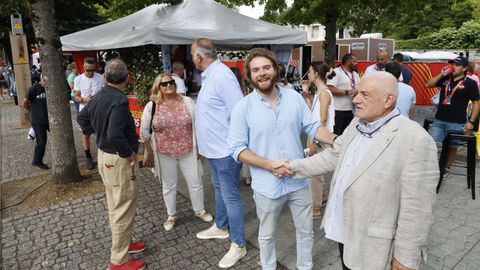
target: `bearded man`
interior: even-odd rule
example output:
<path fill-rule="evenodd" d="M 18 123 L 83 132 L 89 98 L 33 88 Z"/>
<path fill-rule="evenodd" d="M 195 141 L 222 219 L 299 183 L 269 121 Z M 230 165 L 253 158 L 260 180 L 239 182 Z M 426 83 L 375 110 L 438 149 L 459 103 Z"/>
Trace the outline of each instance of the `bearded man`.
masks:
<path fill-rule="evenodd" d="M 231 114 L 229 134 L 227 140 L 233 158 L 250 166 L 255 203 L 260 224 L 258 240 L 260 248 L 260 254 L 262 269 L 276 269 L 275 239 L 274 235 L 277 222 L 284 204 L 288 204 L 295 222 L 297 249 L 297 268 L 301 270 L 312 269 L 312 247 L 313 243 L 312 198 L 308 185 L 307 178 L 294 180 L 290 177 L 284 177 L 292 173 L 283 168 L 275 169 L 276 163 L 271 160 L 282 159 L 295 159 L 303 157 L 303 149 L 300 136 L 303 131 L 310 136 L 321 138 L 330 143 L 335 136 L 311 117 L 311 113 L 302 96 L 296 92 L 277 85 L 279 65 L 275 55 L 271 51 L 261 48 L 257 48 L 252 50 L 246 60 L 245 67 L 247 80 L 255 87 L 254 91 L 237 103 Z"/>

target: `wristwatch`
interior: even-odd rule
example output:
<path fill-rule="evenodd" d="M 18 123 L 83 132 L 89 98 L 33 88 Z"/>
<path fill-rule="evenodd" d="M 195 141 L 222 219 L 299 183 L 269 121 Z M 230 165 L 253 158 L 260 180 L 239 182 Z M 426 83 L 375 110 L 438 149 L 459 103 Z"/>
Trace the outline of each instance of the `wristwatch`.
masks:
<path fill-rule="evenodd" d="M 469 120 L 468 119 L 468 123 L 471 123 L 473 126 L 475 123 L 475 121 Z"/>

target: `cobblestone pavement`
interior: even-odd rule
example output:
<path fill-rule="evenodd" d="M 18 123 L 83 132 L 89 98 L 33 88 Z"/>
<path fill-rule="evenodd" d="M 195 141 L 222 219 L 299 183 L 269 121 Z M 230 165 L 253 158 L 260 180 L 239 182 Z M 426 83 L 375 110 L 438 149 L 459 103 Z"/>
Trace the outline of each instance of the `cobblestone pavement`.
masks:
<path fill-rule="evenodd" d="M 2 270 L 24 269 L 105 269 L 109 261 L 111 238 L 107 217 L 106 200 L 103 192 L 74 200 L 2 220 L 1 245 Z M 138 258 L 142 258 L 146 261 L 148 269 L 217 269 L 218 262 L 231 246 L 229 240 L 200 240 L 195 237 L 196 233 L 211 226 L 194 216 L 188 199 L 179 193 L 177 197 L 178 221 L 173 231 L 164 232 L 163 223 L 167 216 L 162 197 L 161 185 L 150 172 L 143 169 L 137 172 L 137 178 L 140 188 L 139 206 L 135 226 L 135 238 L 147 242 L 147 250 L 141 254 L 134 255 Z M 15 107 L 11 104 L 2 103 L 0 110 L 1 124 L 2 182 L 37 176 L 44 172 L 30 165 L 34 143 L 26 139 L 27 129 L 11 129 L 9 124 L 18 122 L 19 117 Z M 248 254 L 232 269 L 258 269 L 259 255 L 258 249 L 247 243 Z M 84 161 L 80 140 L 81 134 L 75 122 L 74 125 L 76 146 L 80 164 Z M 92 153 L 96 153 L 92 137 Z M 44 161 L 48 163 L 48 147 Z M 279 269 L 286 269 L 280 265 Z"/>
<path fill-rule="evenodd" d="M 476 200 L 472 200 L 470 191 L 467 187 L 466 178 L 464 175 L 453 175 L 444 180 L 437 198 L 437 202 L 434 208 L 434 222 L 428 240 L 428 252 L 427 263 L 421 268 L 427 270 L 453 269 L 458 270 L 476 270 L 480 269 L 480 202 L 478 190 L 480 183 L 479 163 L 477 161 L 476 178 L 477 197 Z M 466 168 L 453 168 L 452 172 L 461 174 L 465 174 Z M 461 153 L 461 159 L 465 158 L 465 153 Z"/>
<path fill-rule="evenodd" d="M 105 269 L 109 260 L 111 235 L 108 226 L 105 194 L 101 193 L 95 195 L 77 199 L 48 208 L 44 208 L 24 215 L 2 220 L 3 229 L 2 239 L 3 269 L 11 270 L 16 269 Z M 137 179 L 140 187 L 139 208 L 135 226 L 135 238 L 146 241 L 148 249 L 142 254 L 137 254 L 136 258 L 143 258 L 146 262 L 149 269 L 217 269 L 217 263 L 228 250 L 230 244 L 229 240 L 202 240 L 196 239 L 195 235 L 198 231 L 208 228 L 208 224 L 195 217 L 191 209 L 189 200 L 180 194 L 177 199 L 179 219 L 174 229 L 169 232 L 165 232 L 162 225 L 167 216 L 161 197 L 161 185 L 151 177 L 150 172 L 140 171 Z M 248 254 L 232 269 L 258 269 L 259 250 L 247 244 Z"/>
<path fill-rule="evenodd" d="M 42 209 L 23 215 L 2 220 L 1 244 L 3 269 L 105 269 L 109 258 L 110 236 L 106 214 L 106 205 L 104 193 L 94 195 Z M 216 265 L 229 246 L 228 240 L 213 240 L 201 241 L 195 238 L 195 233 L 210 226 L 193 216 L 187 196 L 181 195 L 187 192 L 184 181 L 179 182 L 178 209 L 180 218 L 174 230 L 166 233 L 162 226 L 166 213 L 162 199 L 161 186 L 148 171 L 140 170 L 138 178 L 140 189 L 139 211 L 136 221 L 136 237 L 147 242 L 148 248 L 143 254 L 137 256 L 146 260 L 149 269 L 217 269 Z M 480 270 L 480 199 L 473 200 L 466 184 L 466 177 L 454 173 L 464 173 L 465 169 L 453 168 L 453 175 L 443 181 L 434 210 L 434 224 L 429 235 L 427 262 L 419 268 L 425 270 Z M 12 130 L 9 125 L 15 121 L 14 106 L 2 104 L 0 115 L 2 122 L 1 132 L 2 181 L 8 181 L 37 175 L 42 172 L 29 165 L 34 146 L 25 139 L 26 129 Z M 258 224 L 250 189 L 242 185 L 241 192 L 245 207 L 246 237 L 249 242 L 247 256 L 233 269 L 258 269 L 259 256 L 257 247 Z M 295 269 L 295 233 L 292 219 L 286 207 L 280 218 L 276 236 L 278 261 L 290 269 Z M 315 222 L 314 269 L 326 270 L 341 269 L 336 243 L 325 238 L 318 221 Z M 206 173 L 203 178 L 205 193 L 205 204 L 207 209 L 213 209 L 213 190 L 209 181 L 208 166 L 204 163 Z M 77 153 L 80 157 L 79 162 L 83 162 L 78 128 L 75 123 L 75 134 Z M 478 162 L 476 179 L 477 197 L 480 184 L 480 167 Z M 464 163 L 466 154 L 464 150 L 459 152 L 459 164 Z"/>
<path fill-rule="evenodd" d="M 19 109 L 11 102 L 0 102 L 1 110 L 0 116 L 1 120 L 1 154 L 2 158 L 1 165 L 1 170 L 2 174 L 1 181 L 5 182 L 17 179 L 23 179 L 45 174 L 45 171 L 31 165 L 34 150 L 35 142 L 27 139 L 27 135 L 28 129 L 23 128 L 15 129 L 11 128 L 12 124 L 20 123 Z M 80 140 L 82 134 L 78 125 L 75 120 L 75 113 L 72 109 L 72 115 L 75 140 L 75 146 L 80 166 L 84 166 L 85 156 Z M 91 150 L 92 154 L 96 159 L 96 153 L 97 149 L 95 143 L 95 136 L 93 135 L 90 140 L 91 142 Z M 50 145 L 47 133 L 47 147 L 44 159 L 44 163 L 49 164 L 49 149 Z"/>

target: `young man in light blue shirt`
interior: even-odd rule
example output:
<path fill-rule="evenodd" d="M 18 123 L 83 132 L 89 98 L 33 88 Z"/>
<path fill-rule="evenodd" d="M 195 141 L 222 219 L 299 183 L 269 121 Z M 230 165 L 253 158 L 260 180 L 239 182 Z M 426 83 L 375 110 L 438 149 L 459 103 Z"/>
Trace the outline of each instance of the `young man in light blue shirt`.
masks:
<path fill-rule="evenodd" d="M 244 213 L 239 191 L 239 187 L 241 164 L 236 162 L 230 155 L 227 143 L 227 137 L 230 124 L 230 114 L 234 106 L 243 96 L 240 86 L 233 72 L 217 58 L 213 43 L 209 39 L 201 38 L 193 43 L 191 49 L 192 59 L 196 67 L 202 71 L 202 86 L 197 99 L 195 117 L 195 125 L 199 154 L 207 158 L 211 167 L 212 180 L 215 190 L 215 199 L 216 213 L 215 221 L 212 227 L 197 234 L 198 239 L 224 239 L 230 236 L 232 243 L 229 251 L 219 262 L 219 268 L 227 268 L 231 267 L 246 254 L 244 231 Z"/>
<path fill-rule="evenodd" d="M 283 205 L 288 202 L 295 223 L 297 244 L 297 268 L 301 270 L 312 269 L 312 247 L 313 243 L 312 198 L 308 185 L 307 179 L 293 179 L 287 176 L 289 172 L 283 169 L 275 170 L 275 164 L 274 160 L 303 158 L 303 149 L 300 137 L 302 131 L 312 137 L 320 136 L 330 142 L 335 135 L 331 134 L 324 128 L 319 128 L 319 123 L 312 118 L 310 111 L 301 95 L 293 91 L 275 85 L 278 80 L 279 65 L 275 55 L 270 51 L 262 48 L 252 49 L 245 64 L 247 78 L 255 88 L 253 92 L 241 100 L 235 107 L 232 112 L 228 141 L 232 157 L 251 166 L 252 184 L 258 217 L 260 221 L 259 235 L 258 237 L 262 269 L 276 269 L 276 260 L 274 234 L 276 225 Z"/>

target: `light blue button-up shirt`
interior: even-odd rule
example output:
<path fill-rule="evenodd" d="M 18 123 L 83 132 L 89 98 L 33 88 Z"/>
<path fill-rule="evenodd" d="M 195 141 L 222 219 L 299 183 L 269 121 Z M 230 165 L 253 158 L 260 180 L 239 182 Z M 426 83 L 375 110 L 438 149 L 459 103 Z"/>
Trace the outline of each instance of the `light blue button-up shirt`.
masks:
<path fill-rule="evenodd" d="M 304 154 L 300 136 L 303 131 L 313 138 L 320 125 L 311 115 L 310 111 L 301 95 L 296 92 L 281 87 L 277 101 L 277 106 L 274 111 L 267 101 L 262 98 L 256 90 L 244 98 L 237 104 L 232 112 L 230 129 L 228 141 L 232 157 L 237 160 L 240 153 L 247 148 L 258 155 L 271 160 L 286 159 L 290 160 L 302 158 Z M 269 198 L 274 199 L 307 186 L 306 179 L 294 179 L 290 177 L 278 178 L 268 171 L 254 166 L 250 167 L 252 178 L 252 189 Z"/>
<path fill-rule="evenodd" d="M 225 65 L 217 60 L 209 66 L 206 70 L 202 72 L 202 84 L 201 89 L 197 98 L 195 118 L 195 125 L 199 154 L 208 158 L 214 159 L 227 157 L 230 154 L 227 142 L 227 137 L 230 124 L 230 115 L 233 108 L 236 103 L 244 97 L 237 79 L 231 70 Z"/>

